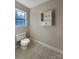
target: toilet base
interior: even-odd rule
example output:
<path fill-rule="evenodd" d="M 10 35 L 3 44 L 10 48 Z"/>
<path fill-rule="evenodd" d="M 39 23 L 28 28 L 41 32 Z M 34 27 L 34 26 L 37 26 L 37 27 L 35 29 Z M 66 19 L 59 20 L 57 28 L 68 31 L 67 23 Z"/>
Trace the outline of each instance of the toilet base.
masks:
<path fill-rule="evenodd" d="M 25 50 L 29 47 L 27 46 L 21 46 L 22 49 Z"/>

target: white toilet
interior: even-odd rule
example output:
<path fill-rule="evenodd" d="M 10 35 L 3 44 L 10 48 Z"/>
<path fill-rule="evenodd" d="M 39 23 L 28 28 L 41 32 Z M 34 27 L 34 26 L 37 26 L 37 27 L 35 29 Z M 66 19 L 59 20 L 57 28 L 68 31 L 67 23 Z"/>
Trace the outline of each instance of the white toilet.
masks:
<path fill-rule="evenodd" d="M 23 47 L 25 47 L 29 45 L 30 41 L 30 39 L 28 38 L 26 38 L 26 32 L 18 34 L 16 36 L 17 41 L 20 41 L 20 45 Z"/>
<path fill-rule="evenodd" d="M 30 42 L 31 41 L 27 38 L 26 37 L 25 39 L 21 40 L 21 44 L 20 42 L 21 46 L 28 46 Z"/>

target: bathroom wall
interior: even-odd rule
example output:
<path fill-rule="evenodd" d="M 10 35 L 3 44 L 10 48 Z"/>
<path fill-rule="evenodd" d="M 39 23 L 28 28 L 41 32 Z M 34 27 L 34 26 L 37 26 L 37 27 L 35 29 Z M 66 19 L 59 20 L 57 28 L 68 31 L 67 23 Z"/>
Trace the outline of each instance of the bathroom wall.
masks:
<path fill-rule="evenodd" d="M 59 49 L 63 50 L 63 0 L 49 0 L 49 1 L 36 7 L 32 8 L 31 7 L 30 14 L 30 34 L 34 40 L 38 40 L 44 43 L 51 45 L 53 47 L 55 47 Z M 41 17 L 40 16 L 40 12 L 45 11 L 43 10 L 47 10 L 50 9 L 54 10 L 55 14 L 55 25 L 46 27 L 40 25 Z"/>
<path fill-rule="evenodd" d="M 15 2 L 15 8 L 17 8 L 26 12 L 27 12 L 27 18 L 28 26 L 15 26 L 15 34 L 17 34 L 23 32 L 27 32 L 29 28 L 29 22 L 30 16 L 28 15 L 30 15 L 29 11 L 30 13 L 30 9 L 24 6 L 16 1 Z"/>

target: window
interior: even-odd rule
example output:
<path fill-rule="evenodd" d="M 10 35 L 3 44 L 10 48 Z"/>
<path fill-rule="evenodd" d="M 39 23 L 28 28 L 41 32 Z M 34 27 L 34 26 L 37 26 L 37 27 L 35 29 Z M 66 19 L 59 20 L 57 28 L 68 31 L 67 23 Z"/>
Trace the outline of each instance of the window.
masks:
<path fill-rule="evenodd" d="M 26 16 L 25 12 L 18 9 L 16 9 L 15 12 L 15 25 L 18 26 L 24 26 L 26 22 L 26 19 L 25 14 Z"/>

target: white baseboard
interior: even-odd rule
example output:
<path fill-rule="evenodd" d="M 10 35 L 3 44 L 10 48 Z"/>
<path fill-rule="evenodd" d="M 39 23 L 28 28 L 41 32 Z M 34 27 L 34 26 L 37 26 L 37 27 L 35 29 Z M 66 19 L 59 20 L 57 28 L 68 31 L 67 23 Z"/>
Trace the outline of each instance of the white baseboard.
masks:
<path fill-rule="evenodd" d="M 36 42 L 48 48 L 57 52 L 61 54 L 63 54 L 63 51 L 55 47 L 53 47 L 47 44 L 37 40 L 33 40 Z"/>

